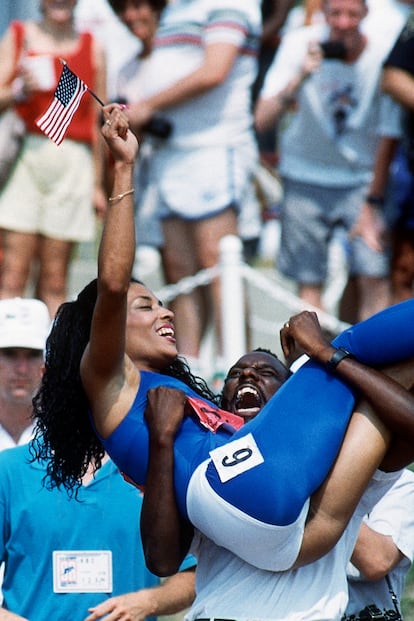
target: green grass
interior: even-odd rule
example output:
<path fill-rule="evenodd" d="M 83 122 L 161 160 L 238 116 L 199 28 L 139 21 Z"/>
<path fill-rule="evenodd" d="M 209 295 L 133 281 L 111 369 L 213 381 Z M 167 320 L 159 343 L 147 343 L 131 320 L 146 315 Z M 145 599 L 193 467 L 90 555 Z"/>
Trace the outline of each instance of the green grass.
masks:
<path fill-rule="evenodd" d="M 410 570 L 407 576 L 406 583 L 401 604 L 402 614 L 405 621 L 414 621 L 414 565 Z"/>

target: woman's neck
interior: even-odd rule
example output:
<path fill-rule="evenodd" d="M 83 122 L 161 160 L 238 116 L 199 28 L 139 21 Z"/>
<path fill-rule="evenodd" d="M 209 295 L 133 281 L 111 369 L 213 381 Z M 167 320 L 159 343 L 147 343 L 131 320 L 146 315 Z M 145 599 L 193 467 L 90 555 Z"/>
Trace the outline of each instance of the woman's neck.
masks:
<path fill-rule="evenodd" d="M 44 17 L 38 24 L 39 27 L 44 34 L 60 42 L 63 40 L 73 39 L 78 36 L 74 27 L 73 19 L 67 20 L 68 21 L 57 22 Z"/>

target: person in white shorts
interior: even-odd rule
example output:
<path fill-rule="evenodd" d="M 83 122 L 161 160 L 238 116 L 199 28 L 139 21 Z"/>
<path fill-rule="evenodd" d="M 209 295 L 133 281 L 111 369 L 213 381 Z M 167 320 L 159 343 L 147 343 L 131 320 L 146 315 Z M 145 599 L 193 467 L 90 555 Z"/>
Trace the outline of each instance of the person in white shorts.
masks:
<path fill-rule="evenodd" d="M 155 188 L 158 213 L 162 221 L 164 273 L 167 283 L 174 283 L 203 269 L 217 265 L 219 257 L 219 242 L 226 234 L 238 234 L 238 214 L 246 194 L 250 189 L 258 159 L 251 106 L 251 87 L 256 76 L 261 17 L 259 0 L 245 0 L 242 4 L 236 0 L 196 0 L 191 2 L 176 0 L 163 11 L 150 59 L 152 71 L 143 91 L 139 90 L 128 112 L 133 127 L 139 132 L 153 116 L 162 116 L 172 124 L 170 138 L 159 142 L 150 159 L 149 185 Z M 185 331 L 179 328 L 176 335 L 180 352 L 196 367 L 210 307 L 218 335 L 217 350 L 220 355 L 220 288 L 216 278 L 211 285 L 180 296 L 173 303 L 174 310 L 181 318 Z"/>

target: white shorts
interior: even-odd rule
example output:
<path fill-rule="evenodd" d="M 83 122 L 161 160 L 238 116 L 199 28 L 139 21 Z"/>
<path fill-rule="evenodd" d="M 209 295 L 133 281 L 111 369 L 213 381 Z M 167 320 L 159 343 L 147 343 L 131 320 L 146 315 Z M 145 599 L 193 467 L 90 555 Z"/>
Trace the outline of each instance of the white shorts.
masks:
<path fill-rule="evenodd" d="M 187 493 L 187 508 L 189 519 L 194 526 L 217 545 L 225 548 L 246 562 L 260 569 L 271 571 L 284 571 L 291 567 L 299 554 L 309 507 L 309 499 L 305 504 L 295 522 L 285 526 L 277 526 L 264 523 L 248 515 L 226 502 L 212 490 L 205 476 L 206 468 L 210 458 L 198 466 L 191 478 Z"/>
<path fill-rule="evenodd" d="M 164 148 L 153 155 L 151 182 L 158 186 L 158 210 L 161 219 L 177 217 L 187 220 L 199 220 L 216 215 L 229 207 L 234 207 L 238 213 L 246 193 L 249 189 L 257 164 L 257 149 L 255 144 L 249 142 L 233 147 L 206 147 L 195 149 Z"/>
<path fill-rule="evenodd" d="M 59 147 L 47 137 L 29 134 L 25 139 L 23 148 L 12 174 L 0 196 L 0 228 L 20 232 L 41 234 L 56 239 L 75 241 L 90 241 L 94 239 L 96 230 L 96 219 L 92 203 L 93 181 L 93 164 L 91 150 L 86 144 L 67 139 Z"/>

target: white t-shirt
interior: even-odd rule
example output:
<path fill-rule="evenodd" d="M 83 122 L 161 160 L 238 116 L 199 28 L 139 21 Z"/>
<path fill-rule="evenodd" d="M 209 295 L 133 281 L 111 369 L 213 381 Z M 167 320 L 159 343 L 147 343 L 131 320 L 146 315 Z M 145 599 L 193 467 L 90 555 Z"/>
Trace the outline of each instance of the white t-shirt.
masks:
<path fill-rule="evenodd" d="M 370 37 L 364 50 L 356 62 L 349 64 L 334 60 L 323 61 L 318 70 L 308 77 L 299 90 L 297 97 L 297 107 L 281 122 L 280 159 L 279 169 L 282 175 L 295 180 L 327 187 L 353 187 L 370 182 L 377 144 L 380 136 L 400 136 L 399 107 L 381 93 L 379 84 L 383 59 L 386 51 L 382 41 Z M 300 71 L 310 43 L 323 41 L 328 38 L 329 28 L 322 23 L 312 26 L 296 29 L 286 35 L 266 76 L 260 98 L 267 99 L 277 95 Z"/>
<path fill-rule="evenodd" d="M 390 537 L 404 556 L 400 562 L 389 574 L 393 591 L 401 602 L 406 575 L 414 558 L 414 472 L 404 469 L 399 477 L 389 491 L 382 497 L 369 514 L 364 517 L 364 522 L 371 528 L 377 532 Z M 349 586 L 349 603 L 346 611 L 348 615 L 357 613 L 367 605 L 374 603 L 381 609 L 394 609 L 387 583 L 385 578 L 375 581 L 366 581 L 359 571 L 350 562 L 348 566 Z"/>
<path fill-rule="evenodd" d="M 162 113 L 174 124 L 174 131 L 168 142 L 169 147 L 195 148 L 205 146 L 236 145 L 252 135 L 251 86 L 256 76 L 257 56 L 261 25 L 260 4 L 258 0 L 192 0 L 177 0 L 169 3 L 162 15 L 151 57 L 151 76 L 145 85 L 146 97 L 158 93 L 195 70 L 202 64 L 205 46 L 214 43 L 230 43 L 239 47 L 239 53 L 227 78 L 222 84 L 184 103 L 165 109 Z M 135 101 L 141 96 L 138 91 Z"/>
<path fill-rule="evenodd" d="M 196 586 L 197 596 L 190 610 L 185 617 L 186 621 L 209 617 L 216 618 L 263 621 L 340 621 L 348 600 L 346 566 L 352 552 L 363 516 L 393 484 L 401 472 L 388 474 L 377 471 L 357 508 L 356 512 L 342 537 L 333 550 L 317 561 L 298 569 L 281 572 L 271 572 L 260 570 L 244 562 L 223 548 L 217 546 L 198 532 L 195 536 L 191 552 L 197 557 Z"/>
<path fill-rule="evenodd" d="M 414 3 L 406 3 L 399 0 L 368 0 L 368 15 L 363 21 L 362 28 L 369 36 L 373 35 L 381 39 L 384 43 L 384 45 L 388 45 L 388 52 L 390 50 L 408 18 L 409 14 L 413 7 Z"/>

